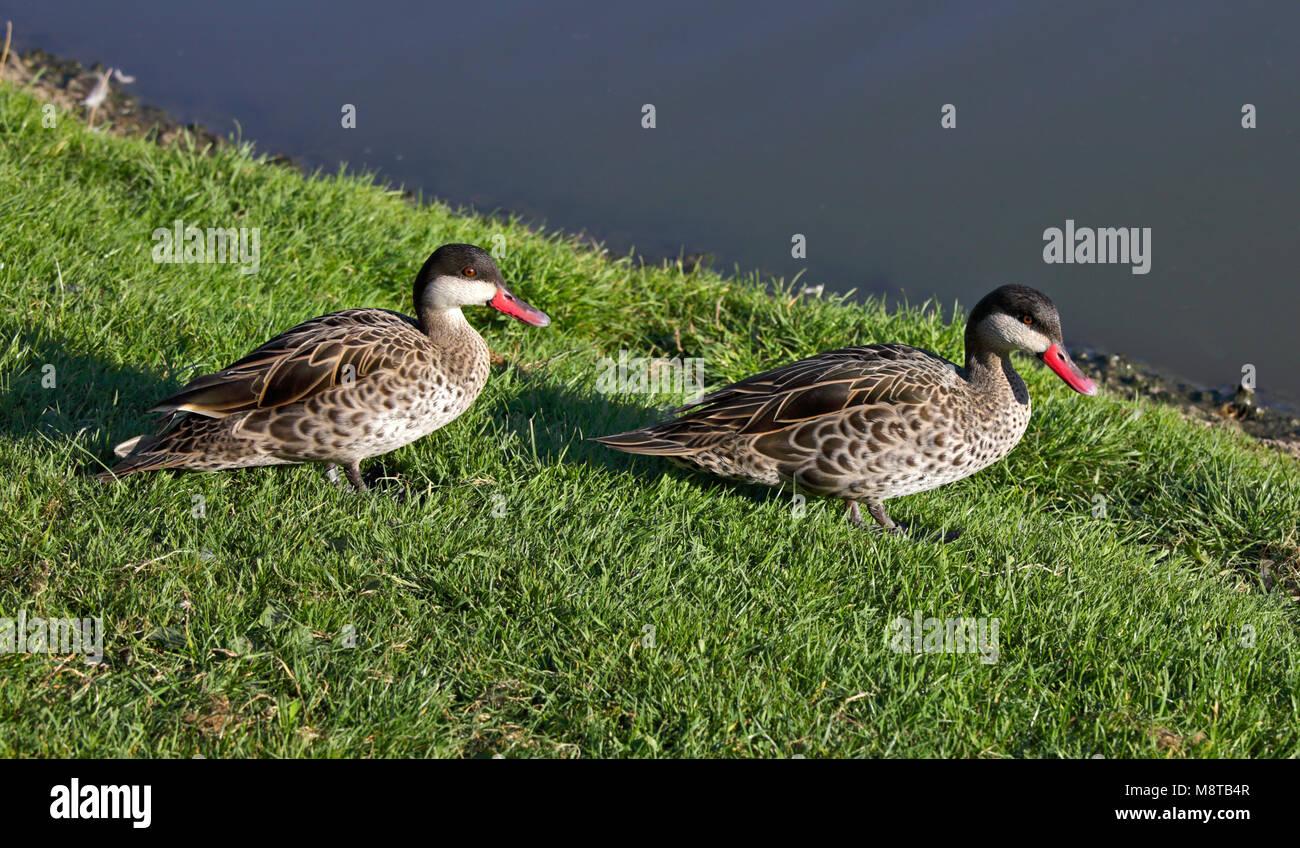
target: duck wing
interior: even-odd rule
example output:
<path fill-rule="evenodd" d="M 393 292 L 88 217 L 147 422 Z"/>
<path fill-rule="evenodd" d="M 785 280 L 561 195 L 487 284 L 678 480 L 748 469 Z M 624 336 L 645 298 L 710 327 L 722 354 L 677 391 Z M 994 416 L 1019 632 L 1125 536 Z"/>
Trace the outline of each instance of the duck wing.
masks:
<path fill-rule="evenodd" d="M 792 453 L 804 453 L 812 446 L 796 444 L 802 425 L 862 409 L 867 427 L 873 419 L 891 418 L 904 406 L 921 406 L 956 384 L 957 366 L 931 352 L 899 344 L 881 344 L 841 348 L 750 377 L 711 393 L 696 402 L 675 410 L 681 417 L 625 433 L 602 437 L 596 440 L 614 449 L 635 453 L 684 456 L 705 450 L 733 436 L 753 436 L 755 448 L 779 460 Z"/>
<path fill-rule="evenodd" d="M 337 312 L 314 318 L 281 333 L 223 370 L 196 378 L 176 393 L 152 407 L 148 412 L 187 412 L 220 419 L 235 413 L 297 404 L 323 391 L 353 380 L 359 380 L 408 353 L 416 342 L 418 330 L 413 319 L 387 310 L 360 309 Z"/>

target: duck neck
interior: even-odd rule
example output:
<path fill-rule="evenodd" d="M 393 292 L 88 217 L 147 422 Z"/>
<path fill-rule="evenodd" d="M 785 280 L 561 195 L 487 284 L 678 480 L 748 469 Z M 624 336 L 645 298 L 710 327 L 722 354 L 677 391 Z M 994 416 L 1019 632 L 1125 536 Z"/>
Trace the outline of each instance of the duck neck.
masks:
<path fill-rule="evenodd" d="M 462 310 L 458 306 L 447 309 L 422 308 L 418 312 L 419 329 L 434 340 L 448 342 L 469 337 L 478 337 L 477 333 L 464 317 Z"/>
<path fill-rule="evenodd" d="M 1012 394 L 1018 400 L 1023 396 L 1027 398 L 1024 383 L 1014 368 L 1010 359 L 1009 353 L 1000 353 L 978 344 L 972 344 L 972 340 L 967 338 L 966 357 L 963 372 L 966 379 L 978 393 L 985 395 Z"/>
<path fill-rule="evenodd" d="M 453 307 L 448 310 L 433 310 L 433 308 L 421 308 L 415 314 L 420 317 L 420 330 L 427 336 L 435 338 L 442 336 L 458 336 L 466 330 L 471 328 L 469 321 L 465 320 L 465 313 L 460 311 L 460 307 Z"/>
<path fill-rule="evenodd" d="M 419 329 L 428 336 L 432 344 L 428 365 L 441 375 L 440 382 L 463 390 L 461 397 L 472 400 L 485 384 L 490 368 L 490 350 L 485 340 L 467 321 L 459 307 L 440 310 L 422 309 L 418 311 Z"/>

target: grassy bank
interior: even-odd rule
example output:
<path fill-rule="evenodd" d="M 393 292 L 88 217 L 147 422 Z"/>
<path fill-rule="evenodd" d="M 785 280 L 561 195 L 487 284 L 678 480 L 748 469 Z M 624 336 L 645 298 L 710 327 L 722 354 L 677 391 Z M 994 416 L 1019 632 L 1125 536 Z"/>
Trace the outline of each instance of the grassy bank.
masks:
<path fill-rule="evenodd" d="M 102 616 L 107 630 L 105 663 L 41 654 L 0 655 L 0 755 L 167 756 L 673 755 L 1284 756 L 1300 754 L 1296 690 L 1300 655 L 1295 604 L 1260 579 L 1260 560 L 1295 563 L 1300 495 L 1298 464 L 1232 434 L 1187 423 L 1171 410 L 1112 397 L 1079 398 L 1030 361 L 1022 366 L 1036 405 L 1027 437 L 1008 459 L 966 481 L 890 504 L 893 517 L 933 531 L 964 529 L 956 542 L 875 537 L 848 526 L 836 502 L 794 510 L 788 497 L 713 482 L 595 446 L 585 438 L 646 422 L 675 397 L 597 393 L 600 356 L 698 356 L 714 383 L 850 342 L 903 341 L 960 358 L 960 333 L 928 305 L 905 310 L 769 294 L 759 282 L 635 265 L 564 240 L 431 204 L 418 208 L 349 175 L 306 178 L 232 148 L 212 156 L 89 132 L 69 116 L 44 129 L 38 102 L 0 86 L 0 557 L 0 616 Z M 504 235 L 503 272 L 518 293 L 553 316 L 553 327 L 537 331 L 481 309 L 469 315 L 501 359 L 480 399 L 457 423 L 386 458 L 412 497 L 353 496 L 310 468 L 141 476 L 107 487 L 85 477 L 111 458 L 110 446 L 151 426 L 141 411 L 196 373 L 220 367 L 274 333 L 314 314 L 361 305 L 410 311 L 410 280 L 431 249 L 450 240 L 490 245 Z M 237 265 L 153 263 L 151 232 L 178 219 L 197 226 L 260 227 L 260 273 L 242 276 Z M 899 654 L 885 647 L 888 622 L 915 615 L 998 619 L 998 662 L 967 654 Z M 972 299 L 1002 280 L 973 282 Z"/>

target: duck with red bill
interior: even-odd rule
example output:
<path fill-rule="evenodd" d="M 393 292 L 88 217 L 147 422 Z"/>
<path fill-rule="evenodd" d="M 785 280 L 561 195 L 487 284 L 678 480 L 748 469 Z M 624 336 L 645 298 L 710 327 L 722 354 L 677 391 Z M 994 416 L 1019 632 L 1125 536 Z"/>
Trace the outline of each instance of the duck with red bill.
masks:
<path fill-rule="evenodd" d="M 414 317 L 383 309 L 348 309 L 316 317 L 280 333 L 221 371 L 199 376 L 148 411 L 164 414 L 159 431 L 130 438 L 113 449 L 122 460 L 99 476 L 105 480 L 167 469 L 214 471 L 316 461 L 333 471 L 341 467 L 356 491 L 368 488 L 359 464 L 365 459 L 380 456 L 436 431 L 462 414 L 479 395 L 490 375 L 490 351 L 485 341 L 465 319 L 463 307 L 488 305 L 538 328 L 550 324 L 549 317 L 510 292 L 491 254 L 476 245 L 455 243 L 437 248 L 417 273 L 412 288 Z"/>
<path fill-rule="evenodd" d="M 663 456 L 678 464 L 726 478 L 845 500 L 850 522 L 862 526 L 864 510 L 882 531 L 901 532 L 885 511 L 885 501 L 946 485 L 999 461 L 1018 444 L 1030 422 L 1030 397 L 1024 382 L 1016 372 L 1010 354 L 1019 351 L 1041 357 L 1071 388 L 1084 395 L 1096 395 L 1098 387 L 1077 368 L 1066 353 L 1059 312 L 1048 296 L 1024 285 L 1004 285 L 979 300 L 966 319 L 964 366 L 929 351 L 897 343 L 854 344 L 764 371 L 707 394 L 673 413 L 677 417 L 596 439 L 608 447 L 628 453 Z"/>

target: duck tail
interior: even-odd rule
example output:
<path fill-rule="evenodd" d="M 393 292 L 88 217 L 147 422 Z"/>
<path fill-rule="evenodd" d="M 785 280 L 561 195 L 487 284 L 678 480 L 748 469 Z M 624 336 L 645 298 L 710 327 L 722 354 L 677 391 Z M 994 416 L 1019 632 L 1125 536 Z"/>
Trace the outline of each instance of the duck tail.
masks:
<path fill-rule="evenodd" d="M 669 433 L 664 433 L 658 424 L 652 426 L 617 434 L 595 437 L 594 440 L 612 449 L 628 453 L 648 455 L 671 456 L 684 456 L 697 452 L 698 447 L 673 439 Z"/>
<path fill-rule="evenodd" d="M 95 479 L 105 482 L 113 482 L 121 478 L 132 474 L 162 469 L 166 467 L 169 454 L 166 438 L 154 435 L 140 435 L 127 440 L 114 447 L 114 454 L 123 458 L 108 470 L 93 475 Z"/>
<path fill-rule="evenodd" d="M 122 459 L 107 471 L 94 475 L 97 480 L 111 482 L 131 474 L 162 469 L 166 467 L 178 468 L 183 464 L 177 461 L 177 438 L 187 430 L 187 419 L 191 417 L 171 410 L 160 419 L 159 428 L 155 434 L 146 434 L 135 436 L 120 443 L 113 448 L 114 455 Z"/>

